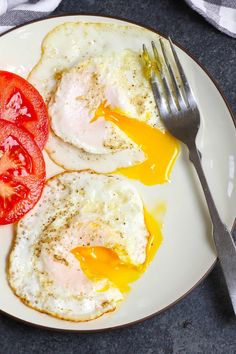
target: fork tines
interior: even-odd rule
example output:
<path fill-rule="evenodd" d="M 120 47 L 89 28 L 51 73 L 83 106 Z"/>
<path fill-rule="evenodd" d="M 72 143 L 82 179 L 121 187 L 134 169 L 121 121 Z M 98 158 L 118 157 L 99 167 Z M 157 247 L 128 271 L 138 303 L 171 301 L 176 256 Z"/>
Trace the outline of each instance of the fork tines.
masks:
<path fill-rule="evenodd" d="M 177 55 L 176 51 L 169 36 L 168 40 L 172 55 L 172 59 L 168 53 L 163 40 L 160 38 L 159 40 L 161 56 L 153 40 L 152 43 L 151 41 L 154 60 L 150 55 L 145 45 L 143 45 L 143 54 L 148 76 L 151 82 L 159 111 L 160 111 L 160 115 L 178 111 L 185 107 L 189 108 L 189 102 L 192 94 L 186 77 Z M 175 73 L 176 72 L 179 78 L 179 84 L 175 74 Z M 175 66 L 175 71 L 171 63 L 171 59 Z"/>

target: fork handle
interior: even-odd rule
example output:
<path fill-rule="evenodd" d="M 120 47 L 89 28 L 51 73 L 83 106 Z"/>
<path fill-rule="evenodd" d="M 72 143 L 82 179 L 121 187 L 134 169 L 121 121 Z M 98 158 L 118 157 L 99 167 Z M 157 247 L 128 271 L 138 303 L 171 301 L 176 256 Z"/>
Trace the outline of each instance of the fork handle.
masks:
<path fill-rule="evenodd" d="M 189 157 L 194 166 L 196 170 L 204 192 L 210 215 L 213 227 L 213 235 L 219 260 L 223 271 L 224 276 L 228 289 L 235 315 L 236 315 L 236 248 L 231 234 L 228 230 L 225 224 L 222 222 L 213 199 L 202 167 L 200 155 L 195 143 L 189 147 Z"/>

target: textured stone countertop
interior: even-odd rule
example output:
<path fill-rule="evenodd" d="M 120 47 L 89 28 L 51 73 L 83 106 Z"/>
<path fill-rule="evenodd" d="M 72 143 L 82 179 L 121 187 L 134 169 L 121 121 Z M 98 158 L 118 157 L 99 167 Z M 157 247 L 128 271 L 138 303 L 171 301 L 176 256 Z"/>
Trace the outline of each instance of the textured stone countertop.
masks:
<path fill-rule="evenodd" d="M 82 334 L 59 333 L 30 327 L 17 322 L 0 314 L 0 354 L 30 354 L 48 353 L 64 354 L 79 353 L 98 354 L 127 353 L 146 354 L 155 353 L 178 354 L 182 353 L 193 354 L 201 353 L 208 354 L 222 353 L 227 354 L 236 353 L 236 321 L 233 317 L 230 304 L 227 297 L 219 265 L 217 265 L 210 275 L 186 298 L 164 313 L 144 322 L 131 327 L 102 333 Z M 187 49 L 204 65 L 219 84 L 234 112 L 236 112 L 236 44 L 235 40 L 219 32 L 197 15 L 181 0 L 64 0 L 55 12 L 56 14 L 73 12 L 90 13 L 118 16 L 150 26 L 172 37 Z"/>

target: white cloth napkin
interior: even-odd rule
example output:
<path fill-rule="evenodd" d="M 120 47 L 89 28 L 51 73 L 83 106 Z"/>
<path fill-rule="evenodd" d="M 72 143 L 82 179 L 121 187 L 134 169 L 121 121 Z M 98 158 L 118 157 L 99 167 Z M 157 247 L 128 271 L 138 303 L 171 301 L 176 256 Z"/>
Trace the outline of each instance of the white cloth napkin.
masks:
<path fill-rule="evenodd" d="M 22 0 L 0 0 L 0 33 L 4 32 L 13 27 L 21 24 L 27 22 L 49 15 L 59 4 L 62 0 L 28 0 L 30 1 Z"/>
<path fill-rule="evenodd" d="M 216 28 L 232 37 L 236 38 L 236 0 L 185 0 L 191 7 L 201 15 L 209 22 L 216 27 Z"/>

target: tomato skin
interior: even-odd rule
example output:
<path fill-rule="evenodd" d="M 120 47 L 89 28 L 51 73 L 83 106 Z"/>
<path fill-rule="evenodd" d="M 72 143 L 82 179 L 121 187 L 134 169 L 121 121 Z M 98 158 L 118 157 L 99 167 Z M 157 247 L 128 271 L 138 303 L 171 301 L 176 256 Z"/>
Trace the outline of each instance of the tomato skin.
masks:
<path fill-rule="evenodd" d="M 24 128 L 30 132 L 41 150 L 44 147 L 48 138 L 49 130 L 49 121 L 47 107 L 38 91 L 25 79 L 13 73 L 0 70 L 0 119 L 4 119 L 14 123 L 18 126 Z"/>
<path fill-rule="evenodd" d="M 0 225 L 6 225 L 17 221 L 33 208 L 41 196 L 45 182 L 46 175 L 45 170 L 45 162 L 41 151 L 29 132 L 22 128 L 17 127 L 15 124 L 0 119 L 0 152 L 1 150 L 0 160 Z M 6 207 L 5 202 L 1 201 L 6 199 L 1 195 L 1 191 L 8 191 L 16 185 L 17 185 L 17 193 L 12 195 Z M 3 159 L 5 152 L 4 147 L 7 146 L 7 154 L 9 150 L 9 155 L 14 153 L 12 160 L 7 158 Z M 12 145 L 8 143 L 9 139 L 13 141 Z M 19 152 L 18 156 L 15 155 Z"/>

